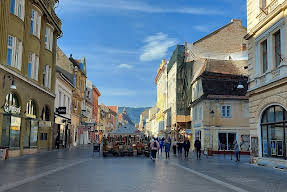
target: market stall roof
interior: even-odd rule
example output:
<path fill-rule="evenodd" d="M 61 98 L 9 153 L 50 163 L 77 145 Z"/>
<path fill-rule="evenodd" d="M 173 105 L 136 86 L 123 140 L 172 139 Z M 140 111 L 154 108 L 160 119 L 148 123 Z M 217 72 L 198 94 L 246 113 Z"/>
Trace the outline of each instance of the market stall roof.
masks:
<path fill-rule="evenodd" d="M 143 132 L 142 132 L 135 128 L 135 126 L 131 124 L 128 124 L 124 125 L 118 128 L 109 134 L 114 135 L 143 135 Z"/>

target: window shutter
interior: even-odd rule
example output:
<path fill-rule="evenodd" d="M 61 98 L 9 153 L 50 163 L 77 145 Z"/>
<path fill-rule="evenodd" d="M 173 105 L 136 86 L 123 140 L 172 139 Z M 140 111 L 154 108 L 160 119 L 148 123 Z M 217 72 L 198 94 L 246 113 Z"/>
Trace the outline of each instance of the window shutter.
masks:
<path fill-rule="evenodd" d="M 20 70 L 21 72 L 22 62 L 22 52 L 23 50 L 22 43 L 23 42 L 19 41 L 19 53 L 18 58 L 19 56 L 18 61 L 18 70 Z"/>
<path fill-rule="evenodd" d="M 36 60 L 35 71 L 35 80 L 39 81 L 38 80 L 38 76 L 39 62 L 39 58 L 40 57 L 36 56 Z"/>
<path fill-rule="evenodd" d="M 51 80 L 52 68 L 50 66 L 49 71 L 49 79 L 48 77 L 49 81 L 48 80 L 49 83 L 48 85 L 50 89 L 51 89 Z"/>
<path fill-rule="evenodd" d="M 38 27 L 37 31 L 38 29 L 38 35 L 37 33 L 38 38 L 40 38 L 41 26 L 41 17 L 38 12 L 37 14 L 38 18 L 37 16 L 38 22 Z"/>

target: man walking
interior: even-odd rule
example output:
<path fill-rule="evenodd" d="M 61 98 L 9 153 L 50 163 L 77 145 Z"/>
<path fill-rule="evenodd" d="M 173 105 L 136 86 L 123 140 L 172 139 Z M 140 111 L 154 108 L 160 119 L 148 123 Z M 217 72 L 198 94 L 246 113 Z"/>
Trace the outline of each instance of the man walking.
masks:
<path fill-rule="evenodd" d="M 151 151 L 152 160 L 155 160 L 156 158 L 156 154 L 157 152 L 160 148 L 160 146 L 157 140 L 155 138 L 153 142 L 152 141 L 150 145 Z"/>
<path fill-rule="evenodd" d="M 199 137 L 197 137 L 195 142 L 194 145 L 196 152 L 197 156 L 197 160 L 201 158 L 201 143 L 199 139 Z"/>
<path fill-rule="evenodd" d="M 239 159 L 239 146 L 236 140 L 234 142 L 234 149 L 236 157 L 236 162 L 237 162 L 241 161 Z"/>
<path fill-rule="evenodd" d="M 190 147 L 190 143 L 188 139 L 186 138 L 183 145 L 184 145 L 184 150 L 185 158 L 188 158 L 189 151 Z"/>

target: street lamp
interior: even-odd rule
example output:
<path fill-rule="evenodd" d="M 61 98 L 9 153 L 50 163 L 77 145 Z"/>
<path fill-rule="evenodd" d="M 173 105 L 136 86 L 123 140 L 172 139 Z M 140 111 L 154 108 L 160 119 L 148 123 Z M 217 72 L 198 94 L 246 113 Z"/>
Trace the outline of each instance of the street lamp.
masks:
<path fill-rule="evenodd" d="M 244 87 L 241 81 L 239 81 L 239 83 L 237 87 L 237 89 L 243 89 Z"/>
<path fill-rule="evenodd" d="M 16 90 L 16 86 L 14 80 L 14 79 L 13 77 L 10 88 Z"/>

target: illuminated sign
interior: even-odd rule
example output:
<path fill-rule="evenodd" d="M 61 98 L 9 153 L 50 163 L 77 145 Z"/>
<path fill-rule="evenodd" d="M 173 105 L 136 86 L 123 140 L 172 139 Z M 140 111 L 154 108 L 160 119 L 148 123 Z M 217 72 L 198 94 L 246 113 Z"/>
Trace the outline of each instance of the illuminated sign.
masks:
<path fill-rule="evenodd" d="M 7 113 L 20 114 L 21 110 L 21 108 L 19 107 L 14 106 L 10 106 L 7 104 L 5 104 L 4 107 L 4 111 Z"/>

